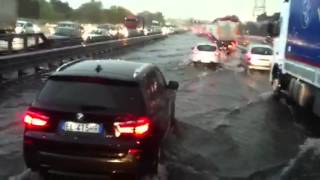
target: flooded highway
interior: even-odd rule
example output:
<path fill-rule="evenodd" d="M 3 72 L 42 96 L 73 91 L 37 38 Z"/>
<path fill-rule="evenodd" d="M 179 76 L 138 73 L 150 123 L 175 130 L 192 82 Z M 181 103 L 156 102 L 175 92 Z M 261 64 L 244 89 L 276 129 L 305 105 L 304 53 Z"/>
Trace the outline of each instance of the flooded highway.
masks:
<path fill-rule="evenodd" d="M 168 80 L 176 80 L 181 84 L 177 95 L 176 106 L 176 116 L 178 123 L 174 131 L 163 144 L 164 155 L 158 179 L 163 180 L 193 180 L 236 179 L 284 179 L 299 175 L 306 163 L 312 161 L 315 166 L 306 167 L 309 172 L 316 172 L 318 162 L 314 152 L 320 152 L 317 148 L 319 141 L 310 138 L 309 130 L 305 126 L 298 123 L 299 119 L 308 118 L 302 114 L 298 115 L 296 110 L 282 102 L 278 102 L 272 99 L 270 86 L 267 72 L 254 72 L 247 74 L 239 65 L 239 59 L 237 53 L 229 57 L 223 57 L 221 66 L 215 67 L 195 66 L 190 64 L 189 58 L 192 46 L 198 43 L 207 41 L 207 39 L 188 33 L 184 34 L 171 36 L 166 39 L 148 44 L 143 47 L 135 47 L 111 58 L 140 62 L 149 62 L 158 65 Z M 2 85 L 0 89 L 0 179 L 37 179 L 37 175 L 25 169 L 22 154 L 22 143 L 23 125 L 21 118 L 26 107 L 30 104 L 45 80 L 46 75 L 42 74 Z"/>

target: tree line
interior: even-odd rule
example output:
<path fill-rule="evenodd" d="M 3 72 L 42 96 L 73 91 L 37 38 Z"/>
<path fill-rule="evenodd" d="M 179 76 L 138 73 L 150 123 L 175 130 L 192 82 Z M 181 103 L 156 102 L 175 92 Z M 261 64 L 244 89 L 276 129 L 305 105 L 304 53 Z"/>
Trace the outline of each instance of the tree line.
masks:
<path fill-rule="evenodd" d="M 269 16 L 265 13 L 260 15 L 259 15 L 256 22 L 250 22 L 242 23 L 241 26 L 241 30 L 243 34 L 255 35 L 260 36 L 270 36 L 275 37 L 279 35 L 280 29 L 280 13 L 274 13 L 273 15 Z"/>
<path fill-rule="evenodd" d="M 84 23 L 111 23 L 115 24 L 118 23 L 122 23 L 125 17 L 129 15 L 134 15 L 131 11 L 123 7 L 119 6 L 112 6 L 109 8 L 103 8 L 101 1 L 90 0 L 90 2 L 82 4 L 79 8 L 73 9 L 67 2 L 63 2 L 59 0 L 18 0 L 18 13 L 19 17 L 23 18 L 27 18 L 36 19 L 53 22 L 65 20 L 70 20 L 79 22 Z M 137 14 L 145 18 L 148 22 L 154 20 L 164 23 L 164 15 L 160 12 L 153 13 L 146 11 Z"/>

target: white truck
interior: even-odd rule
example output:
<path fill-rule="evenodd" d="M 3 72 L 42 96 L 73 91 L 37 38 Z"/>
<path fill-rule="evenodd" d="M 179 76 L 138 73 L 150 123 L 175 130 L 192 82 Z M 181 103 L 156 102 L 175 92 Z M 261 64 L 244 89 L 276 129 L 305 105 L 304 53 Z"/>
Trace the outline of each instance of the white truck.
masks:
<path fill-rule="evenodd" d="M 9 31 L 13 31 L 15 28 L 16 23 L 17 19 L 17 1 L 15 0 L 0 0 L 0 34 L 5 33 Z"/>
<path fill-rule="evenodd" d="M 234 40 L 238 38 L 239 27 L 240 23 L 239 22 L 235 22 L 228 20 L 219 20 L 207 26 L 211 34 L 217 39 L 223 41 L 229 41 Z"/>
<path fill-rule="evenodd" d="M 226 16 L 228 17 L 219 18 L 215 20 L 211 23 L 207 25 L 208 33 L 209 38 L 213 41 L 217 43 L 218 47 L 225 50 L 229 53 L 235 50 L 236 48 L 236 41 L 238 38 L 240 34 L 240 20 L 232 16 Z"/>
<path fill-rule="evenodd" d="M 272 85 L 275 97 L 279 97 L 279 95 L 284 95 L 292 100 L 302 107 L 311 109 L 315 115 L 320 116 L 320 35 L 319 31 L 320 23 L 320 1 L 316 0 L 284 0 L 281 11 L 280 24 L 281 24 L 279 37 L 274 42 L 274 58 L 270 75 L 270 81 Z"/>

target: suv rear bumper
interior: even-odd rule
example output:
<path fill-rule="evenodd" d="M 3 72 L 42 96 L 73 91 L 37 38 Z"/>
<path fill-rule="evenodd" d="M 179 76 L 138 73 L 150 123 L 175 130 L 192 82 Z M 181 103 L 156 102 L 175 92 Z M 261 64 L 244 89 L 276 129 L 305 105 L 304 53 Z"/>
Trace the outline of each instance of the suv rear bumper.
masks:
<path fill-rule="evenodd" d="M 25 146 L 24 149 L 24 156 L 26 163 L 28 167 L 34 170 L 45 169 L 60 171 L 85 173 L 102 174 L 127 173 L 133 173 L 138 172 L 139 166 L 142 165 L 137 155 L 128 154 L 121 158 L 112 159 L 108 158 L 92 157 L 86 157 L 69 155 L 52 153 L 50 152 L 36 151 L 32 148 Z"/>
<path fill-rule="evenodd" d="M 24 157 L 27 167 L 33 170 L 45 170 L 69 173 L 78 174 L 108 175 L 113 174 L 136 174 L 140 172 L 146 168 L 150 167 L 153 162 L 147 154 L 146 150 L 135 149 L 131 152 L 127 151 L 122 151 L 118 153 L 112 153 L 112 156 L 108 157 L 98 156 L 98 151 L 96 157 L 93 149 L 88 148 L 87 151 L 92 151 L 86 155 L 82 155 L 76 154 L 77 148 L 71 149 L 76 153 L 65 153 L 57 152 L 52 149 L 43 149 L 41 145 L 46 143 L 42 141 L 37 142 L 34 138 L 32 143 L 25 140 L 24 143 Z M 59 142 L 56 146 L 60 146 Z"/>

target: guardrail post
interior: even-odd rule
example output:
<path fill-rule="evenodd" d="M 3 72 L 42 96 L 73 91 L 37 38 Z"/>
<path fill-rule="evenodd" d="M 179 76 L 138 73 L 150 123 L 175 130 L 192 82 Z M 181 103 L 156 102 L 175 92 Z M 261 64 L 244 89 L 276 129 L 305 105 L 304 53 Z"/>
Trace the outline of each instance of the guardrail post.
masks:
<path fill-rule="evenodd" d="M 18 70 L 18 79 L 25 75 L 27 74 L 22 70 Z"/>
<path fill-rule="evenodd" d="M 8 40 L 8 52 L 11 53 L 12 53 L 13 47 L 13 38 L 11 35 Z"/>
<path fill-rule="evenodd" d="M 35 38 L 35 42 L 36 48 L 39 44 L 39 35 L 36 35 Z"/>
<path fill-rule="evenodd" d="M 38 65 L 34 67 L 35 73 L 37 73 L 41 71 L 40 65 L 39 67 Z"/>
<path fill-rule="evenodd" d="M 25 36 L 23 38 L 23 48 L 25 51 L 28 47 L 28 38 L 29 37 Z"/>

